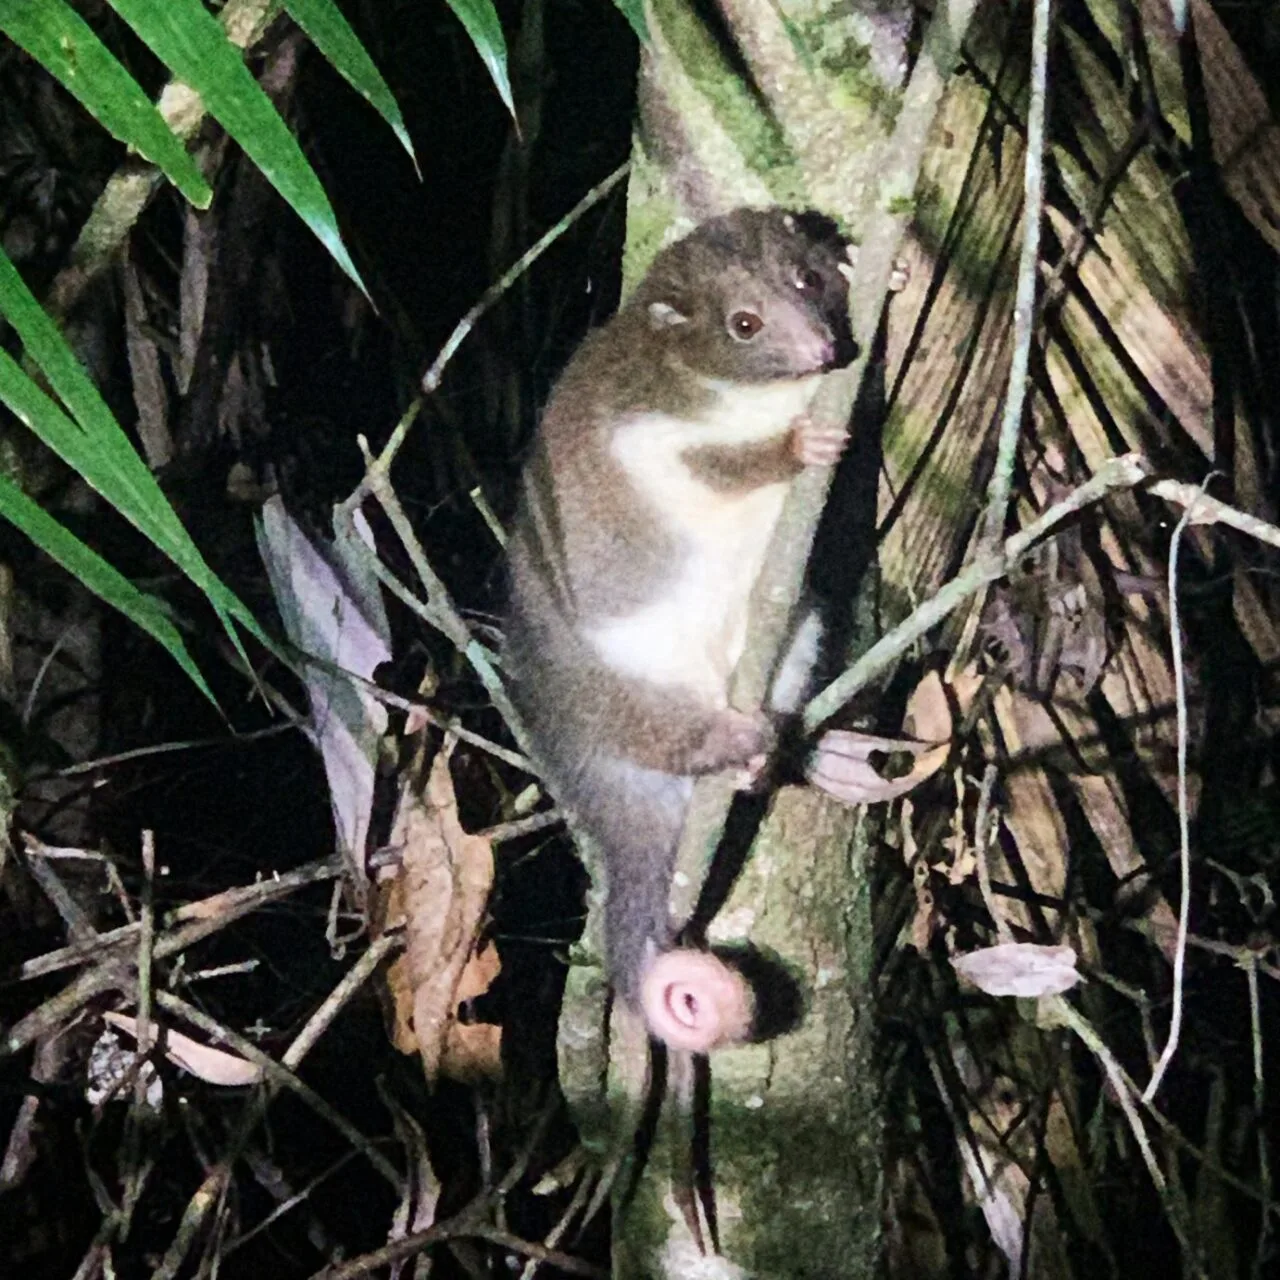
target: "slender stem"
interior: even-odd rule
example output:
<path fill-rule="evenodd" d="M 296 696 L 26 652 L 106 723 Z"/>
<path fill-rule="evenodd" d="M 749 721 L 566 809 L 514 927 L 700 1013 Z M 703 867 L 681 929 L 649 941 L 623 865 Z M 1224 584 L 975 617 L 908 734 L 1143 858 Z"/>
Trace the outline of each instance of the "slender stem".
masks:
<path fill-rule="evenodd" d="M 1028 367 L 1035 317 L 1041 227 L 1043 216 L 1044 160 L 1046 121 L 1048 48 L 1052 0 L 1035 0 L 1033 13 L 1031 79 L 1024 172 L 1024 221 L 1014 309 L 1014 344 L 998 442 L 996 462 L 990 485 L 982 542 L 984 550 L 993 553 L 1001 540 L 1010 497 L 1020 428 L 1026 401 Z"/>
<path fill-rule="evenodd" d="M 817 695 L 804 710 L 804 728 L 810 732 L 818 728 L 872 680 L 968 598 L 1002 575 L 1036 542 L 1073 513 L 1098 500 L 1112 489 L 1134 487 L 1148 475 L 1146 463 L 1138 454 L 1125 454 L 1108 460 L 1093 477 L 1043 513 L 1037 520 L 1005 541 L 1002 551 L 982 553 L 965 571 L 943 587 L 867 651 L 857 662 Z"/>
<path fill-rule="evenodd" d="M 1183 533 L 1190 522 L 1196 505 L 1194 501 L 1187 505 L 1172 535 L 1168 567 L 1170 636 L 1175 684 L 1175 700 L 1177 731 L 1177 785 L 1181 895 L 1173 969 L 1173 1000 L 1168 1039 L 1142 1097 L 1144 1102 L 1150 1102 L 1155 1095 L 1177 1049 L 1182 1022 L 1184 974 L 1188 932 L 1191 888 L 1189 836 L 1189 807 L 1187 793 L 1187 756 L 1188 722 L 1179 605 L 1177 568 Z M 1212 472 L 1201 487 L 1208 485 Z"/>

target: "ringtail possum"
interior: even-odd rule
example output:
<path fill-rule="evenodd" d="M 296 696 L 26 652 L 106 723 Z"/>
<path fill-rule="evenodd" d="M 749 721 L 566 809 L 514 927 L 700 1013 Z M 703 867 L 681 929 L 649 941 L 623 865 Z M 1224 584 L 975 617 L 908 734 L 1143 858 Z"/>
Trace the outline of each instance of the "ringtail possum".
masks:
<path fill-rule="evenodd" d="M 521 505 L 509 544 L 511 582 L 503 658 L 534 755 L 554 793 L 603 851 L 607 963 L 616 992 L 643 1013 L 651 1033 L 675 1047 L 703 1052 L 749 1033 L 751 1002 L 744 978 L 712 953 L 675 945 L 667 906 L 676 851 L 695 776 L 728 768 L 759 768 L 771 744 L 771 714 L 746 715 L 728 707 L 728 682 L 745 645 L 748 599 L 792 479 L 805 464 L 834 462 L 846 435 L 816 430 L 805 414 L 819 377 L 857 354 L 849 333 L 844 243 L 819 215 L 742 209 L 708 221 L 661 252 L 627 303 L 576 351 L 550 396 L 523 480 Z M 802 624 L 774 684 L 772 712 L 796 710 L 817 654 L 817 627 Z"/>

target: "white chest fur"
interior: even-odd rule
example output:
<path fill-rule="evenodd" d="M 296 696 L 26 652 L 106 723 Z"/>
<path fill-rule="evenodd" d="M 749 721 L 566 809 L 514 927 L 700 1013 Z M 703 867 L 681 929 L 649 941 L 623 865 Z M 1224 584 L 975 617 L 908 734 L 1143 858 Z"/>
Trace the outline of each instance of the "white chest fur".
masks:
<path fill-rule="evenodd" d="M 713 490 L 691 471 L 681 456 L 697 446 L 743 446 L 779 437 L 808 406 L 818 379 L 811 377 L 756 386 L 720 385 L 712 409 L 695 420 L 656 414 L 639 415 L 615 430 L 611 451 L 651 511 L 680 549 L 669 573 L 648 602 L 625 616 L 597 620 L 586 628 L 586 638 L 613 668 L 625 674 L 691 692 L 711 706 L 726 706 L 728 680 L 745 644 L 748 600 L 790 483 L 775 483 L 741 492 Z"/>

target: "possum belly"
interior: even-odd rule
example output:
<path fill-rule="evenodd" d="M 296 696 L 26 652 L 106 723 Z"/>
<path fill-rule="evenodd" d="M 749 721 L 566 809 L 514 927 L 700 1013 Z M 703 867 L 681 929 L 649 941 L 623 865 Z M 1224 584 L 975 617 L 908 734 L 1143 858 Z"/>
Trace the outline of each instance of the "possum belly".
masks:
<path fill-rule="evenodd" d="M 768 396 L 762 409 L 723 416 L 723 421 L 689 421 L 663 415 L 641 415 L 617 430 L 612 453 L 678 548 L 667 573 L 653 583 L 647 598 L 625 614 L 591 621 L 584 629 L 585 637 L 604 661 L 621 674 L 686 691 L 705 706 L 725 707 L 729 678 L 745 645 L 748 600 L 789 487 L 787 480 L 743 492 L 725 492 L 710 488 L 692 474 L 682 459 L 683 451 L 707 443 L 731 444 L 771 438 L 786 429 L 791 419 Z"/>

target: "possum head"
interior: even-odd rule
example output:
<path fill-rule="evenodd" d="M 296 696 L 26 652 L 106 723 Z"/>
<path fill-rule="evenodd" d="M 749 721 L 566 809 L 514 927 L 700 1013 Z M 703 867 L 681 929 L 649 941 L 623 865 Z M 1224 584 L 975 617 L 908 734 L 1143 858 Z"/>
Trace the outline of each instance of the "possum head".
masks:
<path fill-rule="evenodd" d="M 846 365 L 857 355 L 847 315 L 846 246 L 829 220 L 818 215 L 742 209 L 702 224 L 690 235 L 668 247 L 656 259 L 630 305 L 644 309 L 650 329 L 660 337 L 669 357 L 701 377 L 740 385 L 804 377 Z"/>

